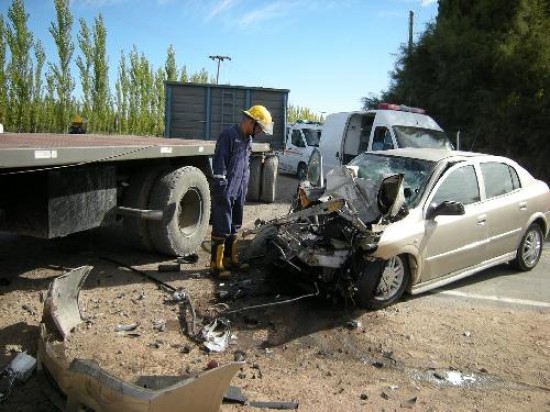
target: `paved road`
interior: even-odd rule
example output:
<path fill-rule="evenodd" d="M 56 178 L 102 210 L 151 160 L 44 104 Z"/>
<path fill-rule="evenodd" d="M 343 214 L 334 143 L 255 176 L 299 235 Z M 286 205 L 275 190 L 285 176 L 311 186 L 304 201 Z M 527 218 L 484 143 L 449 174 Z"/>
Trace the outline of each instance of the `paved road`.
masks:
<path fill-rule="evenodd" d="M 550 236 L 544 244 L 544 249 L 539 264 L 531 272 L 519 272 L 507 265 L 502 265 L 487 270 L 439 289 L 433 292 L 449 296 L 462 297 L 521 305 L 550 309 Z"/>

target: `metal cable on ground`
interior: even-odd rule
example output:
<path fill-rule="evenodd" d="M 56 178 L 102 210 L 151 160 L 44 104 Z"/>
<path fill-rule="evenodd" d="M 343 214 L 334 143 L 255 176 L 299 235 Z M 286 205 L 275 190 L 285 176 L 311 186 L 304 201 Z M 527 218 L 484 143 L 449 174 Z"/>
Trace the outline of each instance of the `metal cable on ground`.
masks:
<path fill-rule="evenodd" d="M 191 313 L 192 319 L 191 329 L 190 333 L 194 336 L 196 333 L 196 312 L 192 301 L 188 293 L 184 291 L 183 293 L 179 290 L 171 285 L 151 275 L 144 271 L 135 268 L 122 262 L 116 260 L 105 256 L 101 256 L 98 258 L 128 269 L 143 276 L 161 286 L 171 291 L 179 294 L 178 302 L 187 304 Z"/>
<path fill-rule="evenodd" d="M 224 315 L 231 314 L 243 311 L 262 308 L 283 304 L 294 302 L 306 298 L 318 296 L 320 292 L 318 288 L 317 283 L 314 283 L 317 292 L 307 294 L 293 298 L 282 301 L 268 303 L 255 305 L 250 306 L 220 313 Z"/>
<path fill-rule="evenodd" d="M 177 291 L 177 289 L 171 285 L 166 283 L 163 281 L 141 270 L 135 268 L 131 266 L 111 258 L 103 256 L 100 256 L 99 258 L 122 267 L 126 268 L 143 276 L 147 278 L 164 287 L 173 292 Z"/>

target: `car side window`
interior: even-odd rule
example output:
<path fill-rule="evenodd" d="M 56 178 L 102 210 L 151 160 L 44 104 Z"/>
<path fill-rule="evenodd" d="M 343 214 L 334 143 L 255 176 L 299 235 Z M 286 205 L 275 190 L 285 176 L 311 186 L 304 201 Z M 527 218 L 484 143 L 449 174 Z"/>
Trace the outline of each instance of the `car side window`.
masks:
<path fill-rule="evenodd" d="M 455 201 L 460 202 L 466 205 L 480 201 L 479 186 L 475 171 L 473 166 L 469 165 L 456 169 L 446 176 L 433 198 L 432 202 L 439 204 L 444 201 Z"/>
<path fill-rule="evenodd" d="M 305 145 L 300 130 L 293 130 L 292 135 L 292 144 L 298 147 L 305 147 Z"/>
<path fill-rule="evenodd" d="M 485 183 L 486 197 L 489 199 L 508 193 L 518 188 L 519 188 L 519 179 L 516 170 L 510 166 L 504 163 L 492 162 L 487 163 L 482 163 L 481 166 L 482 175 Z"/>

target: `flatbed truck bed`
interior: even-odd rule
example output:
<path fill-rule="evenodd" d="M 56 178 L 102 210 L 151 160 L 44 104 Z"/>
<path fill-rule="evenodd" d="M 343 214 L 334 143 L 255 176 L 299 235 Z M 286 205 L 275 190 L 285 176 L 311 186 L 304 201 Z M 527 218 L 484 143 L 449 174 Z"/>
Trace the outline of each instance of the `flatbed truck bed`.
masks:
<path fill-rule="evenodd" d="M 212 174 L 210 159 L 215 149 L 215 141 L 133 136 L 59 134 L 1 133 L 0 138 L 0 231 L 4 231 L 43 238 L 60 237 L 122 220 L 130 241 L 142 249 L 178 256 L 195 251 L 206 236 L 209 224 L 211 202 L 209 180 Z M 270 151 L 269 144 L 253 144 L 253 153 L 260 154 Z"/>

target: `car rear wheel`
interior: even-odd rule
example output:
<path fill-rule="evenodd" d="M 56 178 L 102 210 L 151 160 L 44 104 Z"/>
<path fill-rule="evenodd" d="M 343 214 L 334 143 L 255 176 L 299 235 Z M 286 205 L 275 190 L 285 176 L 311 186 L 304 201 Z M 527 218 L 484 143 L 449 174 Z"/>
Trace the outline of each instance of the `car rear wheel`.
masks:
<path fill-rule="evenodd" d="M 404 255 L 399 255 L 382 262 L 382 264 L 371 263 L 364 269 L 363 273 L 356 286 L 356 300 L 360 307 L 374 310 L 383 308 L 392 304 L 399 300 L 404 293 L 408 285 L 410 278 L 410 273 L 407 260 Z"/>
<path fill-rule="evenodd" d="M 518 248 L 516 257 L 512 263 L 515 268 L 522 271 L 530 271 L 536 266 L 540 258 L 542 252 L 543 238 L 542 231 L 538 223 L 530 225 L 522 239 Z"/>

